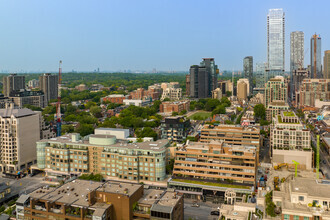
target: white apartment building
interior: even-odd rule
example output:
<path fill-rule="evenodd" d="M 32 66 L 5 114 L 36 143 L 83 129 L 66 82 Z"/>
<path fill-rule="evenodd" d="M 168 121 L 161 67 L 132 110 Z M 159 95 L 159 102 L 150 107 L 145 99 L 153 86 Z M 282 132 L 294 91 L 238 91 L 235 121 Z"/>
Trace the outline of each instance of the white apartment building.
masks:
<path fill-rule="evenodd" d="M 16 109 L 11 106 L 4 109 L 0 109 L 0 131 L 1 135 L 0 144 L 1 155 L 0 162 L 0 172 L 14 172 L 25 169 L 35 163 L 36 163 L 36 143 L 40 138 L 41 133 L 40 130 L 40 125 L 39 114 L 29 109 Z"/>
<path fill-rule="evenodd" d="M 181 99 L 182 97 L 182 88 L 166 88 L 165 90 L 164 88 L 161 99 L 162 100 L 166 99 L 164 98 L 169 98 L 170 100 L 177 101 Z"/>
<path fill-rule="evenodd" d="M 300 123 L 299 119 L 294 112 L 283 111 L 276 117 L 274 117 L 273 123 L 270 135 L 272 151 L 272 158 L 274 164 L 286 163 L 289 165 L 294 166 L 293 160 L 299 163 L 299 169 L 312 169 L 312 151 L 310 143 L 310 132 Z"/>

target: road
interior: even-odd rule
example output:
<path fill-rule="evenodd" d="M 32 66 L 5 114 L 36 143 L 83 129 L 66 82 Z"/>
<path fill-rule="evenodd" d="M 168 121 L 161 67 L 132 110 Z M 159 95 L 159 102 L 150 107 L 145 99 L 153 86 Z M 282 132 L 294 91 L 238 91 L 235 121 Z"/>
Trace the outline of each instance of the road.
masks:
<path fill-rule="evenodd" d="M 5 183 L 9 182 L 9 184 L 11 187 L 11 195 L 19 195 L 27 193 L 27 194 L 31 192 L 40 187 L 47 185 L 48 184 L 42 183 L 43 176 L 37 176 L 31 177 L 27 176 L 25 177 L 17 180 L 15 179 L 3 178 L 5 177 L 0 177 L 0 182 L 5 182 Z"/>
<path fill-rule="evenodd" d="M 191 206 L 193 202 L 192 200 L 188 199 L 184 199 L 184 207 L 185 205 L 184 212 L 184 219 L 187 220 L 191 220 L 189 219 L 196 220 L 206 220 L 204 219 L 213 220 L 217 220 L 218 218 L 218 216 L 210 215 L 210 212 L 214 210 L 217 210 L 217 207 L 221 205 L 219 204 L 211 204 L 202 202 L 198 203 L 201 206 L 199 207 L 193 207 Z"/>

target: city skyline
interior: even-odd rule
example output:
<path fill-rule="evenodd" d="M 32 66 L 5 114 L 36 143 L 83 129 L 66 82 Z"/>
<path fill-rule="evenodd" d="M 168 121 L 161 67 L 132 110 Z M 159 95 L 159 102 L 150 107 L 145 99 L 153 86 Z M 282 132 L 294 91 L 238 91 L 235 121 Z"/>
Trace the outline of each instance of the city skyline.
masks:
<path fill-rule="evenodd" d="M 264 2 L 258 1 L 234 3 L 213 1 L 201 2 L 156 2 L 144 0 L 138 3 L 133 1 L 122 1 L 114 2 L 100 1 L 96 4 L 78 1 L 65 2 L 37 1 L 35 5 L 23 1 L 9 2 L 0 1 L 1 6 L 0 25 L 5 33 L 0 38 L 0 69 L 9 72 L 28 72 L 32 71 L 47 72 L 56 72 L 58 68 L 58 60 L 63 59 L 63 72 L 78 71 L 93 71 L 99 69 L 103 71 L 150 71 L 154 69 L 161 71 L 189 71 L 190 65 L 205 57 L 214 57 L 219 65 L 220 71 L 227 70 L 242 70 L 242 59 L 247 56 L 253 56 L 255 63 L 262 63 L 267 61 L 267 14 L 269 9 L 278 8 L 283 8 L 286 18 L 285 36 L 286 40 L 285 47 L 285 70 L 289 71 L 290 55 L 290 33 L 294 31 L 303 31 L 305 35 L 305 49 L 310 50 L 309 39 L 315 32 L 322 36 L 322 56 L 324 51 L 330 48 L 330 32 L 326 27 L 326 7 L 320 7 L 308 1 L 292 1 Z M 310 63 L 309 52 L 305 57 L 305 67 Z M 324 6 L 330 5 L 327 1 L 322 1 Z M 198 12 L 201 16 L 191 16 Z M 203 31 L 195 27 L 203 27 Z M 231 13 L 235 8 L 235 14 Z"/>

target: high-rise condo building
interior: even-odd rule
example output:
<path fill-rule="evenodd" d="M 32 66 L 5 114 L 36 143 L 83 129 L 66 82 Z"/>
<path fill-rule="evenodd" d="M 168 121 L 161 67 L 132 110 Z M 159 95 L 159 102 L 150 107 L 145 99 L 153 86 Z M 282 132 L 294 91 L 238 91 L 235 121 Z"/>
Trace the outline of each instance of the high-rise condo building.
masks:
<path fill-rule="evenodd" d="M 326 50 L 324 53 L 324 78 L 326 79 L 330 79 L 330 50 Z"/>
<path fill-rule="evenodd" d="M 15 173 L 18 171 L 26 169 L 30 166 L 36 162 L 36 141 L 40 140 L 40 121 L 39 115 L 35 112 L 29 109 L 16 109 L 11 106 L 4 109 L 0 109 L 0 118 L 1 122 L 0 127 L 1 138 L 0 143 L 1 156 L 0 163 L 0 172 L 11 173 Z"/>
<path fill-rule="evenodd" d="M 239 101 L 243 101 L 246 100 L 249 93 L 249 80 L 247 79 L 239 79 L 237 82 L 237 97 Z"/>
<path fill-rule="evenodd" d="M 15 91 L 18 91 L 22 89 L 25 89 L 25 76 L 20 76 L 16 74 L 11 74 L 11 75 L 3 77 L 3 93 L 5 97 L 9 97 L 11 92 Z"/>
<path fill-rule="evenodd" d="M 39 86 L 40 90 L 44 92 L 45 100 L 45 105 L 47 106 L 49 101 L 52 99 L 56 99 L 58 96 L 58 76 L 47 73 L 46 73 L 41 76 L 39 76 Z"/>
<path fill-rule="evenodd" d="M 291 72 L 292 76 L 290 80 L 290 88 L 291 100 L 296 100 L 296 92 L 299 90 L 300 86 L 300 85 L 303 80 L 304 79 L 309 77 L 309 73 L 308 69 L 303 68 L 301 69 L 296 69 Z"/>
<path fill-rule="evenodd" d="M 307 106 L 313 107 L 315 106 L 315 102 L 317 99 L 322 100 L 329 100 L 330 98 L 330 79 L 304 79 L 300 84 L 299 90 L 296 93 L 296 99 L 297 107 L 300 108 Z"/>
<path fill-rule="evenodd" d="M 194 65 L 190 67 L 190 96 L 196 98 L 204 98 L 211 97 L 212 93 L 213 90 L 216 89 L 217 85 L 217 77 L 218 69 L 216 64 L 215 66 L 215 63 L 214 58 L 203 58 L 203 61 L 201 62 L 199 66 L 198 65 Z"/>
<path fill-rule="evenodd" d="M 249 81 L 249 92 L 248 96 L 250 96 L 252 94 L 253 82 L 253 58 L 252 56 L 248 56 L 244 58 L 243 63 L 243 68 L 244 78 L 247 78 Z"/>
<path fill-rule="evenodd" d="M 267 83 L 266 77 L 267 79 L 267 74 L 266 70 L 268 65 L 267 63 L 257 63 L 256 66 L 256 70 L 255 74 L 256 80 L 256 88 L 264 88 L 265 86 L 266 81 Z"/>
<path fill-rule="evenodd" d="M 285 14 L 282 9 L 269 9 L 267 17 L 267 46 L 268 66 L 268 70 L 272 72 L 284 72 L 285 68 Z"/>
<path fill-rule="evenodd" d="M 293 31 L 295 32 L 291 32 L 290 51 L 290 71 L 292 75 L 293 70 L 304 68 L 304 32 L 300 31 Z"/>
<path fill-rule="evenodd" d="M 287 98 L 288 94 L 287 89 L 287 84 L 285 81 L 283 76 L 276 76 L 276 77 L 269 80 L 266 85 L 265 92 L 265 107 L 268 107 L 269 104 L 275 101 L 282 101 L 287 102 Z"/>
<path fill-rule="evenodd" d="M 310 49 L 311 47 L 311 57 L 310 55 L 311 63 L 311 78 L 318 79 L 322 78 L 322 71 L 321 52 L 321 39 L 320 35 L 318 35 L 314 34 L 311 39 L 311 44 Z"/>

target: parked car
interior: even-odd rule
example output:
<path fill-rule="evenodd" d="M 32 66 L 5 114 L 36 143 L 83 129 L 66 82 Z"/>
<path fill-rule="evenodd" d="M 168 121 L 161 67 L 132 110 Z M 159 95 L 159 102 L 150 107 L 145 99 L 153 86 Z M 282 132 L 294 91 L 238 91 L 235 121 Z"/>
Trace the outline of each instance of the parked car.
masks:
<path fill-rule="evenodd" d="M 215 215 L 219 216 L 220 214 L 220 212 L 218 211 L 211 211 L 210 215 L 211 213 L 211 215 Z"/>
<path fill-rule="evenodd" d="M 194 203 L 193 202 L 192 207 L 199 207 L 200 205 L 196 203 Z"/>

